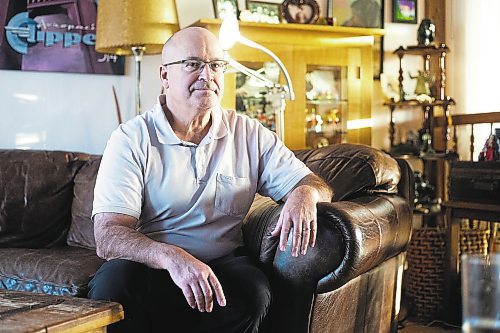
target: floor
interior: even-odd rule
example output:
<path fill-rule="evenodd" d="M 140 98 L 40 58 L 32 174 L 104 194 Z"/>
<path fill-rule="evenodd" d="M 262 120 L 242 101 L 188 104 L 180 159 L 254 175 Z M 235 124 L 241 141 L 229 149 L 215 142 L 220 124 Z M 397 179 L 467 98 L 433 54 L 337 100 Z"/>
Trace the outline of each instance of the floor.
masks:
<path fill-rule="evenodd" d="M 400 333 L 445 333 L 443 332 L 450 333 L 461 333 L 461 328 L 457 326 L 452 325 L 448 325 L 445 323 L 439 321 L 435 321 L 428 324 L 417 323 L 413 322 L 405 321 L 398 331 Z"/>

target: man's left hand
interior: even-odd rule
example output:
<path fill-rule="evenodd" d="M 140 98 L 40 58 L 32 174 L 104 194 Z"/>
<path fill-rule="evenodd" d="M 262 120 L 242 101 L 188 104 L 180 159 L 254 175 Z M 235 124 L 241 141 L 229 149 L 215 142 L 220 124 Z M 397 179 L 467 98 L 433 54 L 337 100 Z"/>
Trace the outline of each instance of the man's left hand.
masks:
<path fill-rule="evenodd" d="M 319 177 L 315 174 L 311 173 L 298 182 L 294 188 L 283 198 L 285 204 L 281 213 L 277 225 L 270 235 L 275 236 L 280 235 L 279 247 L 281 251 L 285 251 L 290 232 L 293 228 L 292 241 L 292 255 L 297 257 L 299 253 L 305 255 L 309 246 L 314 247 L 316 241 L 317 229 L 317 213 L 316 204 L 319 202 L 329 202 L 332 200 L 333 192 L 331 188 Z"/>
<path fill-rule="evenodd" d="M 286 199 L 285 204 L 281 213 L 277 225 L 270 235 L 275 236 L 280 235 L 279 247 L 281 251 L 285 251 L 290 232 L 293 228 L 292 239 L 292 256 L 297 257 L 299 253 L 305 255 L 309 246 L 314 247 L 316 238 L 317 226 L 317 213 L 316 204 L 319 199 L 318 191 L 312 187 L 307 185 L 303 185 L 295 188 Z"/>

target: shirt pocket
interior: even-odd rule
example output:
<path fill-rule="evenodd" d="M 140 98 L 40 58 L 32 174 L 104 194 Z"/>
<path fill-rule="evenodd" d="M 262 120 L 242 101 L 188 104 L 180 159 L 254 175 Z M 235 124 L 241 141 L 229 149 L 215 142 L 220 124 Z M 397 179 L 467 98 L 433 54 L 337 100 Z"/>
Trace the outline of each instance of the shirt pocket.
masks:
<path fill-rule="evenodd" d="M 251 204 L 254 194 L 251 193 L 251 186 L 250 179 L 223 175 L 224 174 L 217 174 L 216 181 L 215 208 L 219 211 L 227 215 L 234 216 L 241 216 L 247 212 Z"/>

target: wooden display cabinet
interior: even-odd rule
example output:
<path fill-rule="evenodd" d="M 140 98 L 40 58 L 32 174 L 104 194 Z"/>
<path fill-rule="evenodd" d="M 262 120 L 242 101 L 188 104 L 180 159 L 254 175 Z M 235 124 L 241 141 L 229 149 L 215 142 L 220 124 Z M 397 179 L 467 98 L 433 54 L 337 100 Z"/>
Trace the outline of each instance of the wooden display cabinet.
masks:
<path fill-rule="evenodd" d="M 303 149 L 311 142 L 311 134 L 308 140 L 307 122 L 314 106 L 317 111 L 320 104 L 324 106 L 330 103 L 330 107 L 325 107 L 325 122 L 329 122 L 330 115 L 341 106 L 344 125 L 350 120 L 369 119 L 371 115 L 373 80 L 373 51 L 374 37 L 383 36 L 383 29 L 361 28 L 298 24 L 273 24 L 240 22 L 240 31 L 243 36 L 268 48 L 280 58 L 291 76 L 296 96 L 295 101 L 286 101 L 284 125 L 284 142 L 290 149 Z M 345 95 L 338 99 L 308 100 L 306 96 L 306 73 L 319 69 L 331 69 L 335 72 L 344 71 L 343 89 L 345 89 Z M 237 43 L 229 52 L 232 57 L 240 62 L 264 63 L 272 60 L 265 53 Z M 235 91 L 236 83 L 236 73 L 228 73 L 225 79 L 225 93 L 222 103 L 222 107 L 235 109 L 236 105 Z M 371 144 L 371 127 L 347 130 L 341 140 L 353 143 Z M 198 21 L 193 25 L 205 27 L 218 36 L 221 21 L 217 19 L 204 19 Z M 333 143 L 338 141 L 333 133 L 320 133 Z"/>

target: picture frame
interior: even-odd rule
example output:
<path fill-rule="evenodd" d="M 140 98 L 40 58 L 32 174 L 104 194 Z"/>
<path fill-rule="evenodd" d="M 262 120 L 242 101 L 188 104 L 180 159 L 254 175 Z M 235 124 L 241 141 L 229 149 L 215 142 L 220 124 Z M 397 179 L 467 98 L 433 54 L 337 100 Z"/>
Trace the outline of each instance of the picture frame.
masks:
<path fill-rule="evenodd" d="M 238 2 L 237 0 L 213 0 L 213 3 L 215 18 L 223 19 L 229 15 L 234 15 L 237 19 L 238 17 L 239 11 Z"/>
<path fill-rule="evenodd" d="M 253 18 L 253 21 L 269 23 L 280 23 L 282 19 L 282 15 L 281 4 L 272 2 L 260 1 L 246 0 L 246 7 L 247 11 L 249 11 Z"/>
<path fill-rule="evenodd" d="M 373 28 L 384 28 L 384 0 L 327 0 L 328 15 L 340 26 L 356 27 Z"/>
<path fill-rule="evenodd" d="M 286 0 L 281 4 L 282 14 L 287 23 L 310 24 L 314 24 L 318 20 L 320 11 L 318 3 L 314 0 Z"/>
<path fill-rule="evenodd" d="M 380 76 L 383 72 L 384 54 L 384 38 L 381 36 L 377 37 L 375 37 L 375 41 L 373 47 L 373 71 L 374 79 L 376 80 L 380 80 Z"/>
<path fill-rule="evenodd" d="M 392 0 L 392 22 L 396 23 L 400 23 L 417 24 L 417 0 Z"/>

